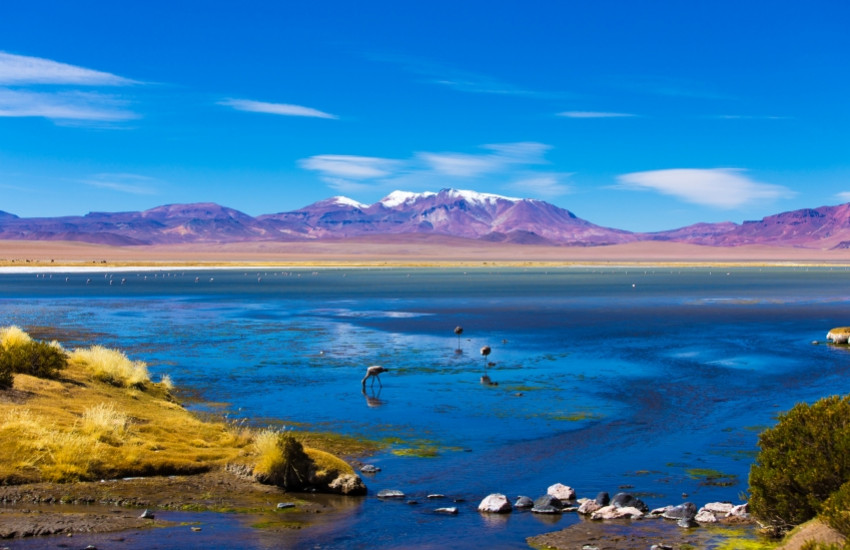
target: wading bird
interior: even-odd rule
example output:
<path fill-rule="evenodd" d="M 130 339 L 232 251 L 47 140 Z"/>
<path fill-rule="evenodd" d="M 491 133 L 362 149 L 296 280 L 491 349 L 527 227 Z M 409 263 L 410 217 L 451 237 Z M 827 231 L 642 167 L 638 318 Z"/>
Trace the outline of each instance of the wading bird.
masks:
<path fill-rule="evenodd" d="M 382 388 L 382 384 L 380 380 L 379 375 L 384 372 L 387 372 L 388 370 L 381 366 L 375 365 L 367 368 L 366 374 L 362 380 L 362 385 L 365 389 L 366 382 L 368 378 L 373 377 L 372 384 L 371 383 L 372 387 L 376 378 Z"/>

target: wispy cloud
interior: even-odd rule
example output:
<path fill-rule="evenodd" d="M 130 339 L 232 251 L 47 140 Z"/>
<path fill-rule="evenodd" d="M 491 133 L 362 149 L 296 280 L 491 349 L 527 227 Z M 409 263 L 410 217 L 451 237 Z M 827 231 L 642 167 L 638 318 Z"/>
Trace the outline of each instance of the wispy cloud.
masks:
<path fill-rule="evenodd" d="M 0 117 L 39 117 L 49 119 L 59 124 L 104 123 L 120 122 L 135 119 L 140 117 L 128 108 L 129 102 L 111 93 L 104 93 L 96 88 L 134 85 L 138 82 L 109 73 L 63 63 L 43 58 L 23 56 L 0 51 Z"/>
<path fill-rule="evenodd" d="M 850 191 L 845 191 L 847 192 L 841 192 L 836 194 L 836 198 L 844 202 L 850 202 Z"/>
<path fill-rule="evenodd" d="M 522 190 L 536 196 L 550 197 L 565 194 L 570 188 L 561 182 L 567 175 L 540 170 L 539 166 L 546 165 L 545 154 L 551 147 L 545 144 L 533 142 L 490 144 L 481 147 L 485 152 L 477 154 L 454 152 L 417 152 L 407 159 L 397 159 L 344 155 L 319 155 L 303 159 L 298 163 L 302 168 L 320 173 L 321 180 L 334 189 L 345 193 L 393 190 L 399 188 L 410 190 L 430 190 L 437 188 L 469 185 L 479 181 L 509 189 Z"/>
<path fill-rule="evenodd" d="M 572 191 L 571 187 L 562 181 L 573 174 L 541 174 L 520 179 L 511 183 L 509 187 L 524 195 L 529 196 L 551 198 L 566 195 Z"/>
<path fill-rule="evenodd" d="M 359 180 L 375 179 L 390 176 L 402 165 L 401 161 L 375 157 L 347 155 L 337 155 L 327 154 L 325 155 L 318 155 L 299 161 L 299 165 L 303 168 L 319 172 L 325 176 L 336 178 L 343 178 Z"/>
<path fill-rule="evenodd" d="M 744 174 L 745 170 L 732 168 L 718 168 L 716 169 L 668 169 L 625 174 L 618 177 L 619 187 L 623 189 L 652 191 L 675 197 L 686 202 L 723 209 L 734 209 L 756 201 L 788 198 L 796 194 L 786 187 L 754 181 Z"/>
<path fill-rule="evenodd" d="M 0 51 L 0 85 L 12 85 L 17 86 L 37 84 L 71 85 L 82 86 L 125 86 L 138 83 L 132 80 L 109 73 L 94 70 L 42 58 L 17 55 Z"/>
<path fill-rule="evenodd" d="M 136 114 L 126 109 L 127 102 L 114 96 L 98 93 L 73 91 L 48 93 L 0 88 L 0 117 L 42 117 L 55 120 L 99 121 L 110 122 L 123 121 L 138 118 Z"/>
<path fill-rule="evenodd" d="M 411 73 L 423 78 L 425 82 L 436 85 L 443 86 L 459 91 L 468 93 L 526 97 L 540 99 L 561 99 L 571 96 L 567 93 L 536 90 L 510 83 L 495 77 L 483 74 L 467 71 L 428 59 L 413 56 L 396 54 L 374 54 L 367 56 L 372 60 L 396 65 Z"/>
<path fill-rule="evenodd" d="M 219 105 L 227 106 L 237 110 L 244 111 L 289 116 L 310 117 L 328 119 L 338 119 L 337 116 L 313 108 L 292 104 L 272 103 L 249 100 L 237 99 L 227 99 L 218 102 Z"/>
<path fill-rule="evenodd" d="M 636 117 L 637 115 L 628 113 L 614 112 L 586 111 L 565 111 L 557 114 L 559 116 L 569 118 L 583 119 L 604 118 L 621 118 Z"/>
<path fill-rule="evenodd" d="M 156 185 L 160 180 L 142 175 L 123 173 L 99 173 L 80 181 L 89 186 L 137 195 L 152 195 L 157 194 Z"/>

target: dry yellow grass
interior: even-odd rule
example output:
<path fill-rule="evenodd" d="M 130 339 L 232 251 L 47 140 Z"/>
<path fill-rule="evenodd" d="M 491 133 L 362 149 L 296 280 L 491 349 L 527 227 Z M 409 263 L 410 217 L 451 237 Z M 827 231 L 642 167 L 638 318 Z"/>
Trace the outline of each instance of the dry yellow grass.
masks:
<path fill-rule="evenodd" d="M 33 339 L 25 332 L 17 326 L 8 326 L 0 328 L 0 346 L 5 349 L 26 344 Z"/>
<path fill-rule="evenodd" d="M 136 476 L 199 473 L 216 469 L 233 462 L 254 465 L 256 471 L 274 471 L 283 461 L 279 429 L 252 430 L 239 423 L 204 421 L 173 401 L 171 380 L 166 375 L 160 383 L 150 381 L 146 365 L 139 361 L 132 361 L 119 351 L 95 346 L 71 352 L 69 364 L 58 380 L 43 379 L 24 374 L 15 375 L 13 389 L 0 391 L 0 484 L 46 481 L 62 482 Z M 305 449 L 320 470 L 352 471 L 345 462 L 321 451 Z M 5 336 L 10 342 L 26 342 L 29 336 L 15 327 L 0 328 L 0 344 Z"/>
<path fill-rule="evenodd" d="M 69 363 L 86 367 L 97 380 L 128 388 L 133 387 L 141 387 L 150 381 L 147 365 L 143 362 L 130 360 L 123 352 L 97 345 L 87 348 L 74 349 L 68 356 Z"/>

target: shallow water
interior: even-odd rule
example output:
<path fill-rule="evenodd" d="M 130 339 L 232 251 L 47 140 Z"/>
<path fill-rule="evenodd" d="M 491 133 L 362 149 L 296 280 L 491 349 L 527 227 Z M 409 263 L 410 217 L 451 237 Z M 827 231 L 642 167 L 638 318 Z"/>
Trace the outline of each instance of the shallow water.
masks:
<path fill-rule="evenodd" d="M 834 326 L 850 324 L 847 293 L 850 272 L 842 268 L 538 269 L 478 269 L 471 270 L 403 269 L 242 270 L 0 274 L 0 324 L 19 324 L 38 336 L 59 337 L 69 347 L 97 343 L 125 350 L 132 358 L 146 361 L 155 377 L 168 373 L 179 387 L 196 389 L 214 412 L 257 422 L 326 430 L 398 442 L 369 461 L 383 470 L 367 480 L 371 495 L 329 525 L 287 533 L 257 531 L 231 517 L 205 516 L 209 531 L 240 539 L 242 547 L 341 548 L 525 547 L 524 538 L 576 523 L 574 514 L 551 519 L 522 512 L 497 518 L 478 515 L 474 507 L 490 492 L 537 497 L 556 481 L 575 487 L 581 497 L 631 486 L 651 507 L 691 501 L 736 500 L 744 490 L 759 431 L 796 402 L 848 391 L 849 354 L 844 350 L 812 343 Z M 399 488 L 420 503 L 380 502 L 374 495 L 382 488 Z M 361 393 L 360 379 L 372 363 L 389 368 L 378 383 Z M 433 508 L 457 504 L 459 516 L 434 515 Z M 153 535 L 133 535 L 140 547 L 154 547 Z M 713 470 L 724 486 L 706 483 L 705 470 Z M 478 350 L 486 344 L 492 348 L 489 368 Z M 428 493 L 445 493 L 445 501 L 427 501 Z M 459 354 L 453 328 L 463 326 Z M 484 373 L 499 385 L 481 385 Z M 121 547 L 134 547 L 127 536 Z"/>

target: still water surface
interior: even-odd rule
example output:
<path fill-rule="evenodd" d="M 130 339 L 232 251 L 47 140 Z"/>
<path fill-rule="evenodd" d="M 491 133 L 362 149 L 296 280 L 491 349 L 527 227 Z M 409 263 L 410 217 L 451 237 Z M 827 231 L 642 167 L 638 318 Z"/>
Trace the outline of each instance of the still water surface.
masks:
<path fill-rule="evenodd" d="M 251 529 L 237 517 L 203 514 L 204 534 L 186 537 L 185 529 L 133 534 L 109 547 L 134 548 L 184 546 L 266 548 L 410 548 L 471 547 L 525 548 L 524 538 L 575 524 L 575 515 L 552 518 L 517 512 L 505 517 L 485 517 L 474 511 L 480 499 L 492 492 L 537 497 L 556 481 L 575 487 L 580 497 L 630 486 L 652 507 L 683 502 L 682 493 L 699 505 L 713 500 L 740 501 L 760 430 L 795 403 L 847 391 L 850 355 L 844 350 L 812 343 L 834 326 L 850 324 L 850 273 L 843 268 L 509 269 L 462 269 L 194 270 L 1 274 L 0 279 L 0 324 L 18 324 L 32 331 L 48 326 L 69 347 L 96 343 L 121 349 L 148 363 L 154 379 L 167 372 L 178 386 L 196 390 L 205 402 L 225 404 L 213 410 L 262 425 L 276 422 L 292 429 L 318 429 L 396 442 L 369 460 L 383 471 L 366 479 L 371 496 L 355 500 L 332 523 L 284 534 Z M 376 385 L 361 392 L 360 380 L 372 363 L 390 368 Z M 384 488 L 400 489 L 420 503 L 381 502 L 373 495 Z M 434 507 L 458 505 L 458 516 L 433 515 Z M 722 484 L 705 483 L 704 470 L 714 470 Z M 489 367 L 478 351 L 486 344 L 492 348 Z M 447 500 L 428 502 L 429 493 L 445 493 Z M 455 326 L 463 326 L 459 354 Z M 485 373 L 496 385 L 479 382 Z"/>

